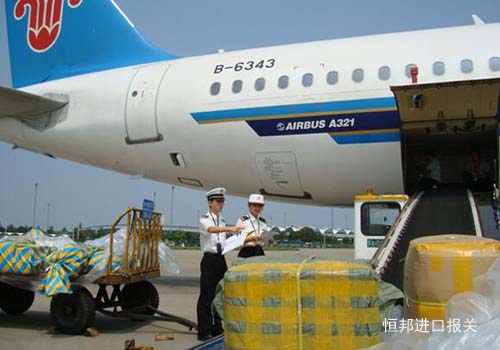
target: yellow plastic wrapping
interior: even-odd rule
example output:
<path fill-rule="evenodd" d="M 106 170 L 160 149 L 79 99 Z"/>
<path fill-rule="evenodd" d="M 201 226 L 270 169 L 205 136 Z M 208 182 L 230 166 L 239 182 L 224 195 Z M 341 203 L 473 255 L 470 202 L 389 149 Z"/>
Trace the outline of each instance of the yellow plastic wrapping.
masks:
<path fill-rule="evenodd" d="M 453 295 L 463 292 L 473 290 L 473 282 L 474 278 L 485 273 L 492 264 L 500 255 L 500 242 L 492 239 L 467 235 L 440 235 L 420 238 L 413 240 L 410 244 L 405 263 L 404 283 L 405 297 L 405 317 L 413 319 L 418 318 L 439 319 L 446 320 L 446 304 Z"/>
<path fill-rule="evenodd" d="M 366 265 L 346 262 L 328 261 L 300 263 L 252 263 L 233 267 L 225 274 L 224 287 L 225 344 L 227 350 L 320 349 L 338 350 L 362 349 L 380 342 L 380 314 L 378 301 L 379 283 L 372 269 Z M 298 324 L 302 325 L 301 336 Z"/>

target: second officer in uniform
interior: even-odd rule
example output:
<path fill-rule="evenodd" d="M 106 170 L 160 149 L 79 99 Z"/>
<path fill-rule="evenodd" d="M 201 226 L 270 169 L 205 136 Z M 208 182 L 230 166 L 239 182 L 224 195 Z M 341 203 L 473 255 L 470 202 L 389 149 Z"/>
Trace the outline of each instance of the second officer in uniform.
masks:
<path fill-rule="evenodd" d="M 249 234 L 246 239 L 244 245 L 239 252 L 238 257 L 245 258 L 256 256 L 261 256 L 265 255 L 262 245 L 261 238 L 262 233 L 269 230 L 266 220 L 261 216 L 264 206 L 264 196 L 260 194 L 251 194 L 248 202 L 249 214 L 242 216 L 237 222 L 236 226 L 242 228 L 243 231 L 249 229 L 253 231 L 253 233 Z"/>

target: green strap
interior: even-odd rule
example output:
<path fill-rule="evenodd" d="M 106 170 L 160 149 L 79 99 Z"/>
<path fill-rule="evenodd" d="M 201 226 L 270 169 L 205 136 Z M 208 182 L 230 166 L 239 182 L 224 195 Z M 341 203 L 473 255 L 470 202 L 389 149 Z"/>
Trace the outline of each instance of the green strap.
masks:
<path fill-rule="evenodd" d="M 297 316 L 298 322 L 297 320 L 298 328 L 298 350 L 303 350 L 303 339 L 302 318 L 302 307 L 301 296 L 302 298 L 301 289 L 301 280 L 300 276 L 303 268 L 306 263 L 315 258 L 316 258 L 314 255 L 303 260 L 299 266 L 296 272 L 297 290 Z"/>

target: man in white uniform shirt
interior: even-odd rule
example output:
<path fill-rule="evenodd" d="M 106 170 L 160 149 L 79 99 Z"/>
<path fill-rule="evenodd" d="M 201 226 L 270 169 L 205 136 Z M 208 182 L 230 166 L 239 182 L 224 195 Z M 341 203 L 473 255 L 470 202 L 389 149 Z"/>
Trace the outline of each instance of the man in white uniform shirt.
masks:
<path fill-rule="evenodd" d="M 200 218 L 199 230 L 200 234 L 200 245 L 203 253 L 203 257 L 200 266 L 201 271 L 200 286 L 200 294 L 197 305 L 198 331 L 198 340 L 204 341 L 223 333 L 222 323 L 220 317 L 215 311 L 212 313 L 211 305 L 215 295 L 217 285 L 224 275 L 227 270 L 226 260 L 222 254 L 226 239 L 226 232 L 240 233 L 241 229 L 237 227 L 227 227 L 225 221 L 221 215 L 225 200 L 225 188 L 217 188 L 210 191 L 206 194 L 208 202 L 209 211 Z"/>
<path fill-rule="evenodd" d="M 269 230 L 266 220 L 260 216 L 264 207 L 264 196 L 260 194 L 251 194 L 248 202 L 249 210 L 249 214 L 242 216 L 237 223 L 236 226 L 242 228 L 243 231 L 250 229 L 254 233 L 249 234 L 246 239 L 244 245 L 239 252 L 238 257 L 245 258 L 256 256 L 261 256 L 265 255 L 261 244 L 263 243 L 260 238 L 262 233 Z"/>

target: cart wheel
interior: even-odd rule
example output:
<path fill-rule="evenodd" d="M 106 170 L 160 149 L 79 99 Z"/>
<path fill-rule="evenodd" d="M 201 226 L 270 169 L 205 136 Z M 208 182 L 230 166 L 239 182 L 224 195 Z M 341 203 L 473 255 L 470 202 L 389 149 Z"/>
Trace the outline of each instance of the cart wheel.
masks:
<path fill-rule="evenodd" d="M 122 293 L 122 308 L 124 311 L 128 310 L 132 310 L 136 313 L 144 315 L 154 315 L 154 311 L 147 307 L 141 308 L 141 306 L 151 306 L 156 309 L 158 308 L 159 304 L 159 296 L 158 292 L 156 288 L 151 282 L 147 281 L 142 281 L 127 285 L 123 288 Z"/>
<path fill-rule="evenodd" d="M 6 313 L 12 315 L 16 315 L 21 314 L 25 312 L 30 308 L 33 303 L 35 296 L 34 292 L 14 287 L 8 284 L 0 282 L 0 308 Z"/>
<path fill-rule="evenodd" d="M 77 335 L 81 334 L 93 324 L 95 316 L 96 310 L 95 302 L 90 292 L 85 288 L 76 289 L 72 294 L 59 294 L 54 296 L 51 301 L 50 310 L 53 322 L 57 329 L 66 334 Z"/>

